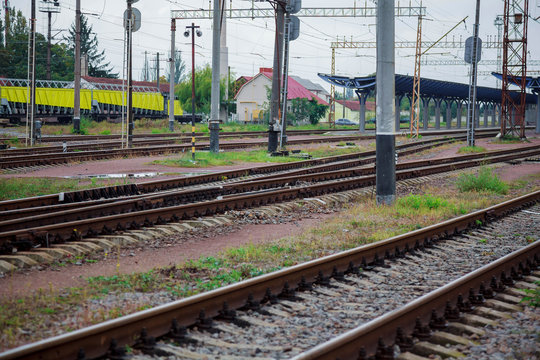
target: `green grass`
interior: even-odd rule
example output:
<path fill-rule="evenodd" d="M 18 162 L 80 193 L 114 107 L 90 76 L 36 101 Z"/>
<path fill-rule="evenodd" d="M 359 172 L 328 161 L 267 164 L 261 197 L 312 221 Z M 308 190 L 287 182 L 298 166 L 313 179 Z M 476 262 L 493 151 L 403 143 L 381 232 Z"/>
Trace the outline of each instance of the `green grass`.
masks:
<path fill-rule="evenodd" d="M 458 151 L 458 153 L 479 153 L 486 152 L 486 150 L 484 147 L 474 146 L 464 146 L 466 147 L 461 147 Z"/>
<path fill-rule="evenodd" d="M 45 195 L 78 190 L 100 187 L 110 185 L 118 185 L 122 184 L 116 180 L 96 179 L 87 180 L 69 179 L 47 178 L 0 178 L 0 201 L 21 198 Z"/>
<path fill-rule="evenodd" d="M 417 210 L 424 209 L 428 209 L 430 210 L 448 206 L 448 202 L 441 198 L 429 194 L 417 195 L 412 194 L 405 197 L 397 199 L 397 205 L 404 208 Z"/>
<path fill-rule="evenodd" d="M 527 296 L 523 297 L 521 301 L 522 302 L 527 303 L 529 306 L 534 307 L 540 307 L 540 281 L 536 281 L 535 284 L 537 285 L 536 289 L 523 289 L 521 290 L 527 294 Z"/>
<path fill-rule="evenodd" d="M 179 157 L 162 160 L 156 160 L 151 163 L 156 164 L 169 166 L 195 168 L 198 168 L 212 166 L 225 166 L 245 162 L 257 162 L 261 163 L 272 162 L 291 162 L 298 161 L 301 159 L 285 157 L 272 157 L 264 150 L 253 150 L 255 151 L 233 152 L 226 152 L 217 154 L 209 152 L 196 152 L 195 157 L 195 162 L 192 162 L 191 157 L 191 153 L 185 153 Z"/>
<path fill-rule="evenodd" d="M 521 139 L 517 136 L 507 134 L 503 136 L 496 140 L 497 143 L 507 144 L 520 143 L 522 142 L 522 139 Z"/>
<path fill-rule="evenodd" d="M 484 166 L 477 174 L 463 174 L 457 179 L 456 184 L 458 188 L 461 192 L 469 192 L 473 191 L 480 192 L 489 192 L 499 194 L 507 194 L 509 186 L 504 182 L 490 169 Z"/>

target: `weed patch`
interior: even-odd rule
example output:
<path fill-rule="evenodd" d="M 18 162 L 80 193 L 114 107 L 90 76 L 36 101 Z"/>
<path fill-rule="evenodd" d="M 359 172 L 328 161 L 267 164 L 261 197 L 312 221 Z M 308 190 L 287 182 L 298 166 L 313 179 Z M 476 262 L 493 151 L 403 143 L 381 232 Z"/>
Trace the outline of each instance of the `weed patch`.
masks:
<path fill-rule="evenodd" d="M 484 166 L 477 174 L 463 174 L 457 179 L 456 184 L 458 188 L 461 192 L 470 192 L 472 191 L 481 192 L 485 191 L 498 194 L 507 194 L 509 186 L 504 182 L 490 169 Z"/>
<path fill-rule="evenodd" d="M 484 147 L 474 146 L 464 146 L 466 147 L 461 147 L 458 151 L 458 153 L 481 153 L 486 152 L 486 149 Z"/>

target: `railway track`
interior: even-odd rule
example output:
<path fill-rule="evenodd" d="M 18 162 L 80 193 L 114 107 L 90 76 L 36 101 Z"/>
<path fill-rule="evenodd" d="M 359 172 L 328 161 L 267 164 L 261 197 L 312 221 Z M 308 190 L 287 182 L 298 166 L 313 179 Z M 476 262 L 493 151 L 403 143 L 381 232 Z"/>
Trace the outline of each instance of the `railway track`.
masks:
<path fill-rule="evenodd" d="M 374 168 L 360 165 L 371 162 L 373 158 L 362 160 L 351 160 L 336 164 L 324 165 L 311 170 L 302 169 L 293 174 L 286 173 L 217 186 L 209 186 L 192 189 L 182 189 L 161 194 L 152 194 L 113 201 L 101 200 L 78 207 L 51 212 L 48 208 L 26 210 L 26 217 L 21 217 L 25 210 L 7 213 L 6 217 L 11 215 L 12 219 L 0 222 L 0 249 L 9 253 L 13 249 L 28 250 L 36 246 L 48 246 L 53 243 L 68 241 L 75 241 L 88 237 L 162 224 L 251 207 L 338 192 L 373 185 L 375 181 Z M 483 154 L 474 154 L 451 159 L 425 160 L 397 164 L 396 180 L 400 180 L 476 166 L 484 164 L 540 155 L 540 149 L 533 146 L 513 151 L 509 154 L 505 151 L 492 152 L 487 157 Z"/>
<path fill-rule="evenodd" d="M 375 151 L 362 152 L 339 155 L 288 163 L 282 163 L 259 166 L 244 169 L 225 171 L 193 176 L 184 176 L 170 179 L 149 181 L 138 184 L 132 184 L 120 186 L 113 186 L 80 191 L 68 192 L 64 193 L 60 196 L 56 194 L 0 202 L 0 211 L 19 209 L 41 206 L 64 204 L 102 198 L 106 199 L 131 195 L 137 195 L 166 190 L 174 189 L 203 184 L 216 183 L 215 185 L 221 185 L 225 179 L 230 180 L 240 178 L 244 179 L 260 175 L 306 168 L 327 164 L 334 163 L 366 157 L 371 157 L 375 156 Z M 396 147 L 399 155 L 403 156 L 410 153 L 425 150 L 431 147 L 445 144 L 462 138 L 455 138 L 423 140 L 413 143 L 400 144 Z"/>
<path fill-rule="evenodd" d="M 135 351 L 129 355 L 138 360 L 168 355 L 182 358 L 227 357 L 245 358 L 348 359 L 366 359 L 376 355 L 380 359 L 393 359 L 397 345 L 402 355 L 406 352 L 419 353 L 432 338 L 449 338 L 445 333 L 449 331 L 473 331 L 463 322 L 485 322 L 498 313 L 485 307 L 515 308 L 516 287 L 521 288 L 535 281 L 540 260 L 540 241 L 528 245 L 524 235 L 532 234 L 537 239 L 540 230 L 538 226 L 540 190 L 519 198 L 408 233 L 291 267 L 208 292 L 5 352 L 0 359 L 96 358 L 100 357 L 123 358 L 127 345 Z M 515 237 L 516 228 L 523 234 L 519 239 Z M 484 236 L 485 242 L 477 241 Z"/>
<path fill-rule="evenodd" d="M 38 167 L 61 164 L 78 161 L 86 161 L 135 156 L 146 156 L 191 151 L 191 137 L 181 137 L 176 139 L 157 137 L 156 140 L 141 139 L 135 142 L 135 147 L 128 149 L 119 149 L 120 142 L 113 142 L 90 144 L 77 144 L 68 146 L 68 151 L 64 152 L 62 146 L 26 149 L 13 149 L 0 151 L 0 169 L 9 169 L 13 171 L 23 170 L 29 167 Z M 374 139 L 374 135 L 351 135 L 345 136 L 317 137 L 309 139 L 288 139 L 288 145 L 296 145 L 315 143 L 351 141 L 362 139 Z M 251 141 L 237 141 L 221 142 L 220 149 L 238 149 L 263 146 L 267 143 L 266 139 L 255 139 Z M 255 138 L 264 136 L 265 132 L 244 133 L 228 133 L 223 135 L 225 139 L 231 139 L 238 136 Z M 487 129 L 478 132 L 477 137 L 488 137 L 496 135 L 497 130 Z M 464 131 L 455 131 L 433 132 L 424 133 L 424 135 L 450 135 Z M 209 142 L 199 142 L 196 146 L 196 150 L 205 150 L 209 149 Z M 103 140 L 105 136 L 91 136 L 92 141 Z M 303 135 L 302 131 L 288 135 Z M 316 131 L 311 131 L 310 135 L 321 133 Z"/>
<path fill-rule="evenodd" d="M 0 161 L 0 169 L 10 169 L 17 170 L 21 168 L 40 166 L 55 164 L 62 164 L 77 161 L 86 161 L 139 156 L 149 156 L 166 154 L 187 152 L 191 151 L 191 144 L 171 144 L 140 147 L 125 149 L 114 148 L 108 149 L 77 151 L 26 155 L 4 156 Z M 331 137 L 321 137 L 306 139 L 291 139 L 287 142 L 290 145 L 317 143 L 351 141 L 360 140 L 359 136 L 333 136 Z M 220 144 L 220 149 L 242 149 L 254 147 L 261 147 L 268 142 L 264 139 L 258 140 L 256 139 L 251 141 L 235 141 L 225 142 Z M 207 150 L 210 143 L 204 142 L 195 145 L 196 150 Z"/>
<path fill-rule="evenodd" d="M 344 161 L 337 164 L 321 165 L 315 168 L 298 170 L 293 173 L 272 174 L 264 177 L 217 186 L 208 186 L 191 189 L 184 189 L 117 200 L 100 200 L 92 202 L 86 202 L 79 207 L 70 206 L 66 209 L 56 208 L 54 212 L 47 208 L 19 210 L 3 214 L 11 219 L 0 222 L 0 248 L 5 252 L 11 252 L 13 248 L 21 250 L 28 250 L 36 246 L 48 246 L 53 243 L 68 241 L 76 241 L 82 238 L 157 225 L 235 210 L 343 191 L 369 186 L 375 183 L 375 167 L 363 165 L 374 161 L 373 157 L 365 159 Z M 540 149 L 532 146 L 514 151 L 496 151 L 489 154 L 473 154 L 451 159 L 425 160 L 397 164 L 396 179 L 401 180 L 492 163 L 540 155 Z"/>

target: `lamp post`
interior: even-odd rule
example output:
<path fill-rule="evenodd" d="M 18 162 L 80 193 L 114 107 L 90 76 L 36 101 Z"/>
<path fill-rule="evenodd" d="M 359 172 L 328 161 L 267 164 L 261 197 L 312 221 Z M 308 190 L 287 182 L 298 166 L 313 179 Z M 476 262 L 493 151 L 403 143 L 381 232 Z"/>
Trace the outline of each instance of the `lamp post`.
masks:
<path fill-rule="evenodd" d="M 192 126 L 192 161 L 195 161 L 195 32 L 199 38 L 202 34 L 201 30 L 199 30 L 200 26 L 196 26 L 193 22 L 192 25 L 186 27 L 184 34 L 185 37 L 189 37 L 191 33 L 192 47 L 192 118 L 191 122 Z"/>

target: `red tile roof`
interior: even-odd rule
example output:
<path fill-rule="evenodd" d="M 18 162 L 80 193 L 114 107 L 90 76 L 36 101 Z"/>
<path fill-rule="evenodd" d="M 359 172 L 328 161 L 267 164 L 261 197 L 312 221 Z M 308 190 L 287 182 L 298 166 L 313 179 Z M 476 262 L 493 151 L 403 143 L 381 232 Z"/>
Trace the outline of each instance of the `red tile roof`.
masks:
<path fill-rule="evenodd" d="M 287 98 L 288 100 L 298 98 L 306 98 L 309 100 L 315 99 L 319 104 L 328 105 L 328 103 L 308 90 L 295 80 L 289 76 L 288 81 L 288 93 Z M 260 72 L 265 76 L 271 80 L 272 78 L 272 73 L 273 73 L 271 68 L 260 68 Z"/>

